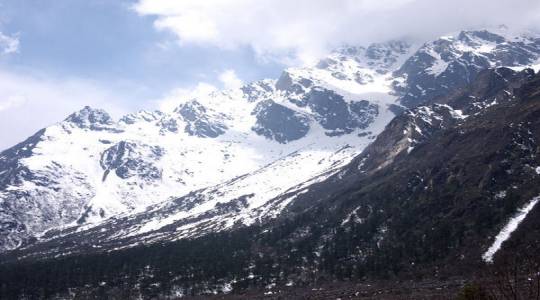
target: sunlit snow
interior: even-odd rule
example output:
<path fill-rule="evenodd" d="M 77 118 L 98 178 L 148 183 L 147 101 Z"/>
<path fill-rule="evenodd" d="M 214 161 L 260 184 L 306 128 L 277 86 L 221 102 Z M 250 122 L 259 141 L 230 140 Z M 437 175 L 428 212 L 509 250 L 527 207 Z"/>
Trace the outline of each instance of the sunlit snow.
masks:
<path fill-rule="evenodd" d="M 523 207 L 519 209 L 516 215 L 512 217 L 495 238 L 494 242 L 489 248 L 482 256 L 482 259 L 486 262 L 490 263 L 493 262 L 493 257 L 501 247 L 504 242 L 509 239 L 511 235 L 518 227 L 521 222 L 526 218 L 528 213 L 533 209 L 540 199 L 540 197 L 535 197 Z"/>

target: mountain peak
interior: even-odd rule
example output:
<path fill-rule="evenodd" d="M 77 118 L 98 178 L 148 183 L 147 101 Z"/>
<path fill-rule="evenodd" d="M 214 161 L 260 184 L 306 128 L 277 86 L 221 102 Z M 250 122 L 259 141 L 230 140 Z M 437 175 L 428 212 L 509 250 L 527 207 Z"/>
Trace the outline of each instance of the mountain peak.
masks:
<path fill-rule="evenodd" d="M 457 39 L 463 42 L 477 44 L 479 44 L 478 38 L 483 42 L 502 43 L 506 40 L 504 37 L 498 34 L 488 30 L 484 29 L 485 30 L 463 31 L 458 35 Z"/>
<path fill-rule="evenodd" d="M 145 110 L 141 110 L 135 113 L 131 113 L 124 116 L 120 119 L 120 123 L 131 124 L 133 124 L 138 121 L 151 122 L 159 120 L 160 118 L 164 116 L 164 113 L 158 110 L 150 111 Z"/>
<path fill-rule="evenodd" d="M 95 109 L 89 106 L 85 106 L 84 108 L 79 111 L 72 114 L 65 119 L 65 122 L 71 123 L 80 128 L 87 128 L 100 127 L 103 125 L 112 125 L 114 122 L 110 115 L 106 111 L 102 109 Z"/>

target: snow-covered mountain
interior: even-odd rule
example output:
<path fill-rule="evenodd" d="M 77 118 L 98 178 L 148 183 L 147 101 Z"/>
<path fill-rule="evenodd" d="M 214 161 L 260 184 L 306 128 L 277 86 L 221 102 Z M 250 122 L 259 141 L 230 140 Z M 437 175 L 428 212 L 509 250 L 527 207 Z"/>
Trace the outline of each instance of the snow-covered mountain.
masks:
<path fill-rule="evenodd" d="M 539 68 L 540 42 L 536 33 L 531 32 L 517 33 L 503 26 L 497 29 L 473 31 L 464 31 L 451 35 L 441 37 L 433 41 L 424 44 L 395 72 L 396 80 L 393 86 L 399 95 L 401 104 L 408 107 L 414 107 L 444 96 L 461 87 L 472 82 L 479 72 L 488 68 L 504 67 L 513 67 L 518 68 L 525 66 Z"/>
<path fill-rule="evenodd" d="M 13 249 L 49 230 L 82 226 L 87 228 L 111 217 L 145 211 L 147 206 L 159 203 L 170 206 L 177 202 L 164 201 L 204 188 L 210 192 L 197 192 L 208 200 L 204 206 L 181 202 L 180 208 L 190 207 L 191 211 L 173 217 L 178 219 L 213 210 L 216 205 L 244 196 L 244 216 L 253 215 L 253 211 L 262 209 L 266 201 L 322 173 L 330 172 L 347 162 L 364 148 L 394 115 L 389 108 L 396 98 L 390 94 L 391 72 L 397 69 L 398 64 L 384 61 L 388 56 L 395 60 L 407 54 L 407 44 L 372 45 L 369 51 L 362 48 L 347 49 L 329 56 L 324 67 L 286 70 L 278 81 L 265 80 L 248 84 L 239 89 L 217 92 L 195 99 L 186 99 L 172 113 L 143 111 L 125 116 L 115 122 L 105 111 L 88 107 L 71 115 L 62 122 L 41 130 L 32 137 L 0 154 L 0 249 Z M 369 56 L 376 48 L 387 54 L 383 57 Z M 377 83 L 358 81 L 359 76 L 372 78 Z M 254 221 L 252 216 L 241 220 L 246 223 Z M 147 223 L 140 231 L 151 230 Z M 377 66 L 378 73 L 370 65 Z"/>
<path fill-rule="evenodd" d="M 358 155 L 403 108 L 429 102 L 469 83 L 484 69 L 496 66 L 520 68 L 537 64 L 540 56 L 540 39 L 532 34 L 495 33 L 486 31 L 469 31 L 425 43 L 419 48 L 406 42 L 396 41 L 362 47 L 346 47 L 339 49 L 313 67 L 286 69 L 278 80 L 264 80 L 248 84 L 239 89 L 217 92 L 195 99 L 186 99 L 172 112 L 139 112 L 114 121 L 106 112 L 87 107 L 0 154 L 0 250 L 13 249 L 25 244 L 74 234 L 82 236 L 115 227 L 115 233 L 103 232 L 103 241 L 126 240 L 126 245 L 190 237 L 265 220 L 276 216 L 311 184 L 332 175 Z M 461 112 L 441 106 L 439 113 L 459 118 Z M 429 112 L 418 110 L 418 117 Z"/>

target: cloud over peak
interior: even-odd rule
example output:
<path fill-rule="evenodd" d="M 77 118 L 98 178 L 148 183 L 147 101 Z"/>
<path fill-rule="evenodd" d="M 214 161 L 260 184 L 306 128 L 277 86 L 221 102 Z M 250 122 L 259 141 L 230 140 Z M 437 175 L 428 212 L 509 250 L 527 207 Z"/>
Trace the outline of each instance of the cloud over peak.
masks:
<path fill-rule="evenodd" d="M 225 89 L 234 89 L 239 88 L 241 87 L 243 83 L 241 79 L 237 76 L 236 72 L 232 69 L 228 69 L 219 74 L 219 79 Z"/>
<path fill-rule="evenodd" d="M 330 49 L 343 44 L 360 44 L 402 37 L 423 38 L 431 37 L 466 28 L 474 28 L 498 25 L 504 23 L 514 27 L 539 27 L 540 2 L 536 0 L 452 0 L 263 0 L 185 0 L 181 1 L 169 0 L 141 0 L 133 7 L 140 15 L 149 15 L 157 17 L 154 26 L 160 30 L 169 30 L 175 34 L 181 44 L 193 44 L 215 46 L 224 48 L 251 47 L 262 57 L 278 58 L 284 61 L 311 62 Z"/>

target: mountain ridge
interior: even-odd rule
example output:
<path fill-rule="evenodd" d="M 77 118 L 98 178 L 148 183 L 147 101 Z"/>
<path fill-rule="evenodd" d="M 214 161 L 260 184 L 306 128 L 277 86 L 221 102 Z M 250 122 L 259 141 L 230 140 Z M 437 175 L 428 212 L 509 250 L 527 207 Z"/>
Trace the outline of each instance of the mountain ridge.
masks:
<path fill-rule="evenodd" d="M 106 237 L 126 224 L 122 219 L 107 230 L 89 230 L 86 235 L 73 234 L 11 253 L 16 263 L 0 265 L 3 280 L 12 286 L 5 289 L 6 295 L 18 289 L 17 277 L 36 283 L 43 272 L 54 272 L 65 278 L 65 270 L 79 269 L 91 264 L 99 271 L 82 271 L 67 279 L 52 280 L 52 285 L 26 289 L 30 293 L 43 291 L 59 296 L 67 286 L 76 294 L 89 293 L 94 296 L 101 292 L 140 293 L 146 297 L 176 295 L 240 292 L 246 289 L 258 289 L 268 293 L 278 293 L 281 286 L 315 286 L 336 280 L 394 280 L 426 278 L 443 281 L 457 274 L 472 274 L 486 268 L 484 256 L 494 244 L 495 238 L 519 210 L 540 194 L 537 167 L 540 163 L 538 141 L 540 137 L 540 75 L 528 69 L 518 72 L 505 68 L 483 71 L 471 85 L 437 103 L 408 111 L 394 119 L 366 150 L 338 171 L 294 194 L 296 198 L 273 220 L 185 239 L 156 241 L 129 247 L 114 248 L 121 244 L 109 245 Z M 537 216 L 540 211 L 534 206 L 493 256 L 496 263 L 518 250 L 524 255 L 536 253 L 540 236 Z M 499 95 L 495 104 L 469 115 L 457 114 L 450 105 L 459 105 L 463 111 L 475 111 L 480 103 L 492 103 L 494 95 Z M 383 166 L 375 155 L 388 158 L 388 153 L 374 151 L 382 148 L 394 153 L 392 145 L 398 145 L 399 153 Z M 424 135 L 417 135 L 414 149 L 409 151 L 410 144 L 401 144 L 417 126 Z M 174 231 L 176 225 L 165 228 L 161 232 Z M 292 195 L 284 195 L 277 198 L 276 203 Z"/>
<path fill-rule="evenodd" d="M 483 31 L 465 31 L 452 38 L 446 37 L 425 44 L 416 50 L 408 43 L 396 41 L 365 47 L 344 47 L 324 59 L 314 68 L 286 69 L 277 81 L 264 80 L 245 85 L 238 90 L 215 92 L 205 97 L 187 100 L 171 113 L 143 111 L 124 116 L 117 123 L 104 111 L 87 107 L 71 115 L 63 122 L 45 129 L 20 146 L 6 150 L 0 156 L 2 166 L 17 164 L 3 172 L 2 209 L 3 249 L 13 249 L 47 236 L 46 231 L 72 227 L 86 230 L 114 216 L 142 212 L 148 207 L 200 189 L 212 190 L 212 186 L 245 174 L 254 174 L 251 180 L 244 175 L 243 188 L 235 188 L 241 195 L 225 187 L 206 195 L 207 210 L 193 210 L 194 216 L 210 212 L 214 205 L 225 205 L 227 192 L 231 201 L 242 198 L 240 209 L 246 217 L 240 222 L 253 223 L 248 216 L 264 206 L 267 201 L 320 175 L 335 171 L 359 154 L 369 144 L 400 109 L 399 104 L 410 106 L 410 96 L 420 102 L 441 98 L 441 93 L 464 86 L 481 72 L 480 67 L 506 65 L 519 69 L 536 61 L 540 55 L 540 38 L 529 36 L 503 36 Z M 306 171 L 294 180 L 279 180 L 291 167 L 300 166 L 294 172 Z M 31 219 L 20 213 L 24 205 L 34 211 Z M 79 199 L 58 205 L 57 199 Z M 429 92 L 430 86 L 445 87 L 433 93 Z M 452 66 L 457 64 L 468 71 L 467 75 Z M 279 207 L 269 215 L 277 215 L 283 207 Z M 76 181 L 76 185 L 65 182 L 66 178 Z M 81 153 L 89 153 L 85 162 Z M 451 81 L 453 85 L 447 87 L 445 81 Z M 256 186 L 260 193 L 250 190 Z M 440 72 L 432 72 L 437 65 Z M 178 153 L 183 159 L 174 158 Z M 62 210 L 54 211 L 60 205 Z"/>

